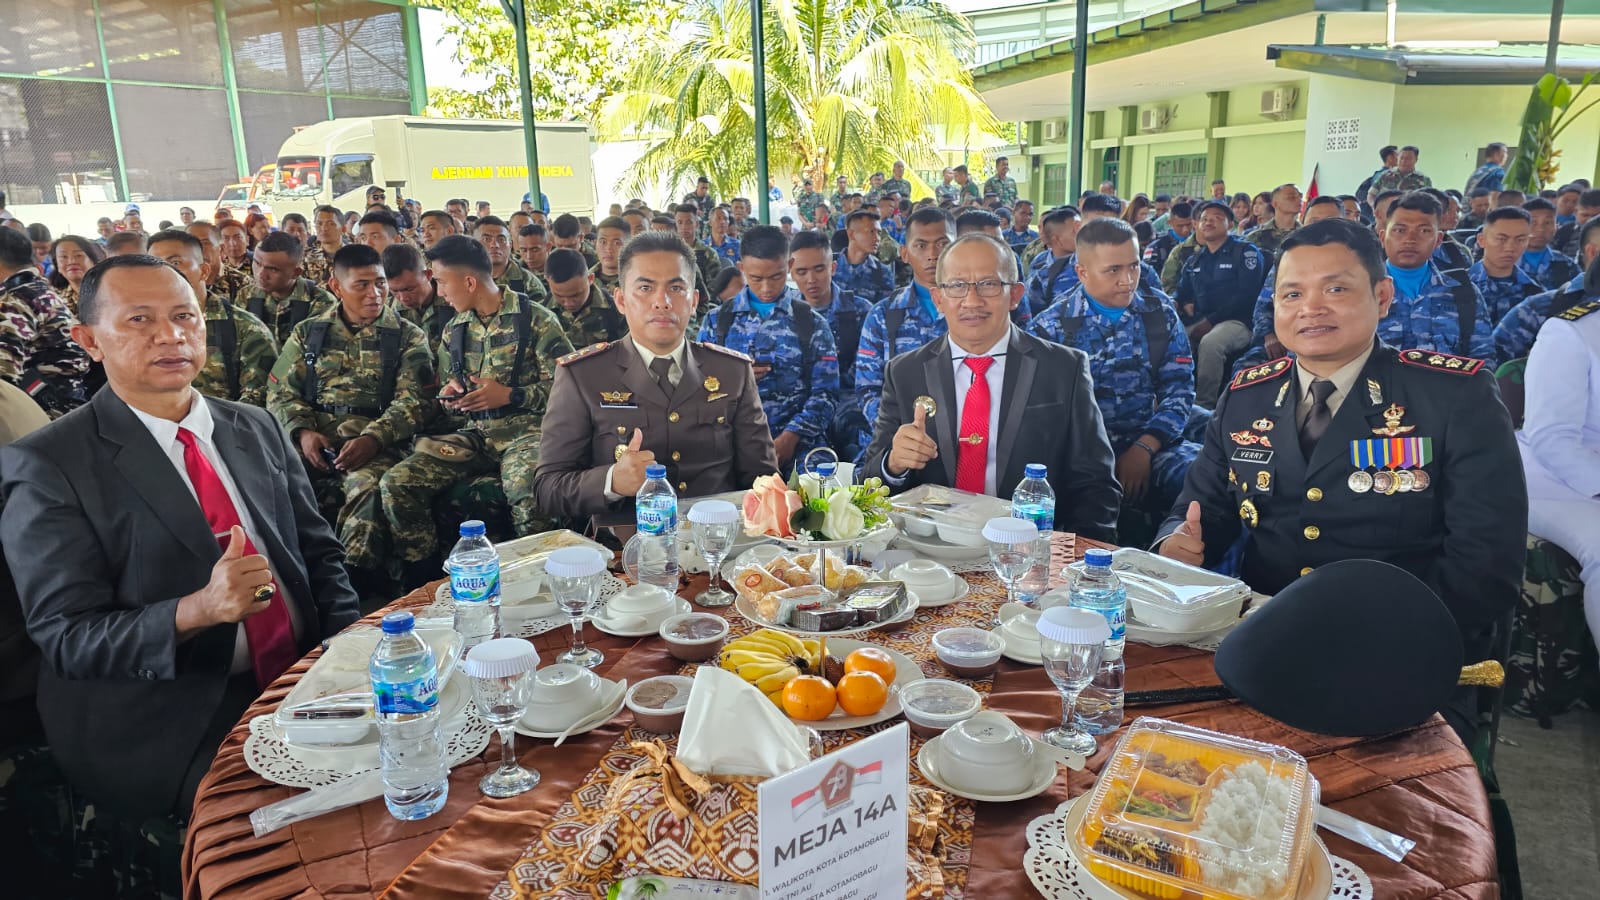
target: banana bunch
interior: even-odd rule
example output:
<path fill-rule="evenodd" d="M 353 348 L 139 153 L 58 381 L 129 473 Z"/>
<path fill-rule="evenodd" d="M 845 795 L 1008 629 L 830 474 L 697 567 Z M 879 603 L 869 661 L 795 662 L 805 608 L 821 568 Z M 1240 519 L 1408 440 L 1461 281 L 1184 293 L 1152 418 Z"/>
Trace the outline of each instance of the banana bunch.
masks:
<path fill-rule="evenodd" d="M 816 671 L 820 664 L 820 643 L 815 640 L 804 640 L 789 634 L 769 629 L 762 629 L 725 644 L 719 659 L 720 666 L 752 684 L 775 703 L 781 705 L 781 694 L 790 681 L 802 674 Z"/>

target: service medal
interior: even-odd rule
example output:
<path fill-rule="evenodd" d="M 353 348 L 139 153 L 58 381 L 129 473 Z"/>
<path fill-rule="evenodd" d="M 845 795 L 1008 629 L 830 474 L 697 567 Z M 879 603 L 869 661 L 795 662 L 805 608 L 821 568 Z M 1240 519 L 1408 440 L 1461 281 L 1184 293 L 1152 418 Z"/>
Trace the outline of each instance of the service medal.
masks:
<path fill-rule="evenodd" d="M 1430 485 L 1431 479 L 1427 472 L 1421 468 L 1411 471 L 1413 482 L 1413 486 L 1412 490 L 1418 492 L 1426 490 Z"/>
<path fill-rule="evenodd" d="M 1259 515 L 1256 507 L 1252 500 L 1246 498 L 1241 505 L 1239 511 L 1241 520 L 1248 526 L 1253 528 L 1257 526 L 1259 521 Z"/>
<path fill-rule="evenodd" d="M 1385 495 L 1394 494 L 1396 487 L 1396 481 L 1394 473 L 1389 470 L 1380 470 L 1372 475 L 1372 488 L 1374 492 Z"/>
<path fill-rule="evenodd" d="M 1347 480 L 1347 486 L 1353 492 L 1359 494 L 1365 493 L 1373 489 L 1374 479 L 1372 475 L 1362 469 L 1350 474 Z"/>
<path fill-rule="evenodd" d="M 1402 469 L 1395 472 L 1396 482 L 1396 492 L 1411 492 L 1414 488 L 1415 482 L 1413 473 L 1408 470 Z"/>

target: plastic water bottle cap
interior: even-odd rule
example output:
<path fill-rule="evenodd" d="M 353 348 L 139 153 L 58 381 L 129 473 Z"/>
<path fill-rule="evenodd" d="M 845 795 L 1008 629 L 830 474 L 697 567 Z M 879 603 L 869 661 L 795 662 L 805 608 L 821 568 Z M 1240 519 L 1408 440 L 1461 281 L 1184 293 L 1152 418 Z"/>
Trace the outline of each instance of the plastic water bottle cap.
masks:
<path fill-rule="evenodd" d="M 1046 609 L 1035 625 L 1040 637 L 1060 643 L 1080 645 L 1102 644 L 1111 637 L 1110 627 L 1104 616 L 1095 611 L 1064 606 L 1057 606 Z"/>
<path fill-rule="evenodd" d="M 588 547 L 569 547 L 556 550 L 548 556 L 545 567 L 546 574 L 553 577 L 585 577 L 599 574 L 605 571 L 606 559 L 599 551 Z"/>
<path fill-rule="evenodd" d="M 537 668 L 540 655 L 530 642 L 521 638 L 499 638 L 482 642 L 471 649 L 462 664 L 462 669 L 469 677 L 484 678 L 503 678 L 516 676 Z"/>
<path fill-rule="evenodd" d="M 460 526 L 459 534 L 464 537 L 480 536 L 484 535 L 486 530 L 484 522 L 477 520 L 468 520 L 463 522 Z"/>
<path fill-rule="evenodd" d="M 731 524 L 740 521 L 741 515 L 740 509 L 730 502 L 719 500 L 703 500 L 694 504 L 690 509 L 687 516 L 690 522 L 702 524 Z"/>
<path fill-rule="evenodd" d="M 412 631 L 414 627 L 414 617 L 411 612 L 400 611 L 388 613 L 384 616 L 381 623 L 381 627 L 384 634 L 404 634 Z"/>
<path fill-rule="evenodd" d="M 1085 552 L 1084 558 L 1086 566 L 1108 568 L 1112 566 L 1113 558 L 1111 551 L 1100 549 L 1090 549 Z"/>
<path fill-rule="evenodd" d="M 651 464 L 646 467 L 645 473 L 647 479 L 664 479 L 666 476 L 666 469 L 664 465 L 660 464 Z"/>
<path fill-rule="evenodd" d="M 1046 464 L 1034 463 L 1030 463 L 1025 466 L 1025 478 L 1042 479 L 1047 477 L 1048 470 Z"/>
<path fill-rule="evenodd" d="M 1036 525 L 1031 521 L 1009 517 L 990 518 L 983 530 L 984 539 L 998 543 L 1011 544 L 1029 543 L 1038 539 L 1039 531 Z"/>

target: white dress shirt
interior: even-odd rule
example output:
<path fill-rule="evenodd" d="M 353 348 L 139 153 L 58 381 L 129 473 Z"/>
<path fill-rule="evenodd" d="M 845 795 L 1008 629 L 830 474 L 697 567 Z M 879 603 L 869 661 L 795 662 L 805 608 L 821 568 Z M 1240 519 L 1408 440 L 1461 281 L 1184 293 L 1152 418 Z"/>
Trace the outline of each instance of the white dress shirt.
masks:
<path fill-rule="evenodd" d="M 178 439 L 179 428 L 186 429 L 195 435 L 199 450 L 217 473 L 238 514 L 242 527 L 253 546 L 266 558 L 279 591 L 274 603 L 280 600 L 286 604 L 296 641 L 304 634 L 304 626 L 297 608 L 287 592 L 286 584 L 263 549 L 265 545 L 238 488 L 213 440 L 214 421 L 205 398 L 195 390 L 192 395 L 189 413 L 178 423 L 152 416 L 130 405 L 132 412 L 148 430 L 198 504 L 198 496 L 190 479 L 184 459 L 184 446 Z M 242 624 L 237 627 L 234 656 L 229 673 L 236 674 L 252 671 L 253 665 L 245 630 Z"/>
<path fill-rule="evenodd" d="M 680 342 L 678 346 L 666 354 L 655 354 L 636 340 L 632 342 L 647 370 L 653 361 L 664 356 L 673 360 L 668 372 L 668 381 L 675 388 L 681 380 L 686 366 L 686 353 L 687 341 Z M 612 490 L 612 481 L 615 463 L 607 470 L 604 486 L 604 497 L 608 503 L 616 503 L 625 498 Z M 650 377 L 654 380 L 654 373 L 650 372 Z"/>
<path fill-rule="evenodd" d="M 1007 348 L 1011 336 L 1009 331 L 983 354 L 971 354 L 959 348 L 952 340 L 950 344 L 954 374 L 955 395 L 959 404 L 964 408 L 967 393 L 974 381 L 974 371 L 963 361 L 970 356 L 988 356 L 994 360 L 985 374 L 990 394 L 988 434 L 986 443 L 985 494 L 997 497 L 997 451 L 1002 401 L 1002 390 Z M 956 420 L 958 429 L 963 417 L 958 413 Z M 958 442 L 958 456 L 962 445 Z"/>

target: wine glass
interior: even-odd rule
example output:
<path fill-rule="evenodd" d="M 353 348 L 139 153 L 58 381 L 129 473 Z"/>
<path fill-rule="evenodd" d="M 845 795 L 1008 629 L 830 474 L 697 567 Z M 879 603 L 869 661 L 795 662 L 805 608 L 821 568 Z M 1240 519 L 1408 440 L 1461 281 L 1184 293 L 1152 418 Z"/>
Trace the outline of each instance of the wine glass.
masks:
<path fill-rule="evenodd" d="M 551 552 L 546 564 L 545 573 L 557 606 L 569 615 L 573 633 L 571 647 L 557 657 L 557 661 L 593 669 L 604 659 L 602 652 L 586 646 L 582 630 L 585 619 L 592 615 L 601 580 L 606 567 L 605 559 L 599 551 L 585 547 L 567 547 Z"/>
<path fill-rule="evenodd" d="M 731 550 L 741 523 L 741 511 L 730 502 L 719 500 L 703 500 L 693 504 L 688 513 L 694 545 L 697 552 L 707 562 L 710 582 L 708 589 L 695 598 L 695 602 L 704 607 L 725 607 L 732 604 L 734 596 L 721 587 L 720 567 Z"/>
<path fill-rule="evenodd" d="M 1097 743 L 1094 736 L 1078 728 L 1073 715 L 1079 694 L 1092 680 L 1098 668 L 1105 643 L 1110 638 L 1110 629 L 1104 617 L 1093 611 L 1061 606 L 1044 610 L 1036 625 L 1040 639 L 1043 666 L 1062 697 L 1062 724 L 1042 734 L 1044 742 L 1086 757 L 1095 753 Z"/>
<path fill-rule="evenodd" d="M 989 556 L 994 574 L 1007 588 L 1007 602 L 1017 602 L 1020 583 L 1037 561 L 1039 531 L 1033 521 L 1008 517 L 999 517 L 988 520 L 982 532 L 988 542 Z M 997 626 L 1001 624 L 997 615 L 992 624 Z"/>
<path fill-rule="evenodd" d="M 515 736 L 514 726 L 526 712 L 533 693 L 539 656 L 532 643 L 520 638 L 500 638 L 486 641 L 475 646 L 469 651 L 462 665 L 463 671 L 471 678 L 474 700 L 481 718 L 497 728 L 501 743 L 501 763 L 498 769 L 484 776 L 479 782 L 480 792 L 493 798 L 512 797 L 532 789 L 540 782 L 539 772 L 518 765 L 514 748 Z"/>

